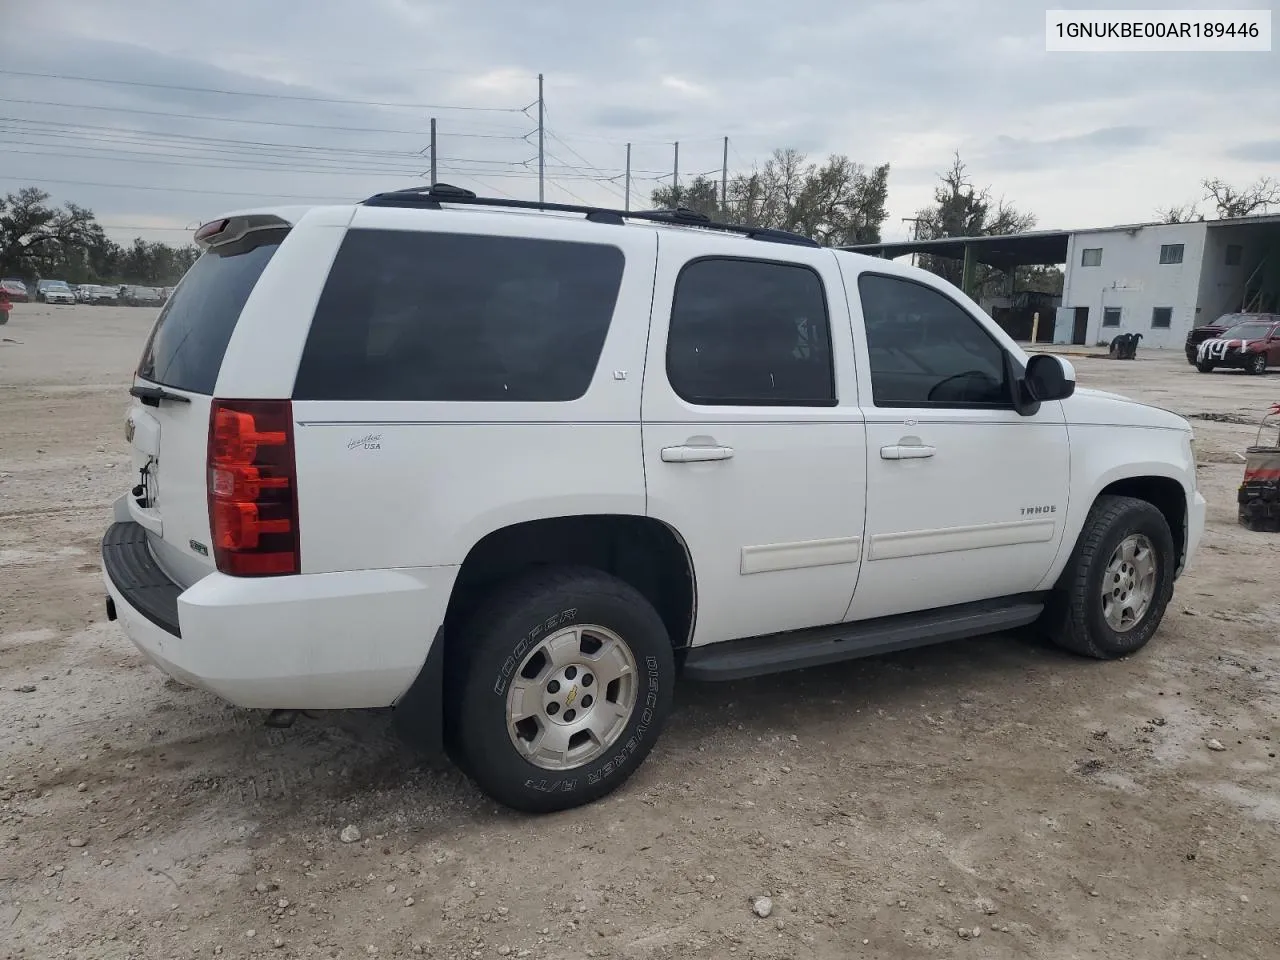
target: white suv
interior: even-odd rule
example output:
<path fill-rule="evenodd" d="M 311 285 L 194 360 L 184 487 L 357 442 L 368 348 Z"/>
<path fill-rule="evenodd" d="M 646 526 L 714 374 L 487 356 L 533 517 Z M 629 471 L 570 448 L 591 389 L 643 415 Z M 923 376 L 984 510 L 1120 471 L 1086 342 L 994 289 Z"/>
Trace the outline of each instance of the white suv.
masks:
<path fill-rule="evenodd" d="M 309 709 L 395 706 L 398 725 L 418 744 L 443 747 L 493 798 L 518 809 L 547 812 L 599 798 L 626 780 L 653 746 L 669 710 L 675 678 L 734 679 L 1036 624 L 1065 648 L 1102 659 L 1132 654 L 1151 638 L 1205 524 L 1188 424 L 1175 414 L 1075 386 L 1071 365 L 1053 355 L 1028 356 L 969 299 L 931 273 L 774 232 L 713 224 L 688 211 L 635 213 L 490 200 L 440 185 L 373 196 L 363 204 L 234 212 L 196 231 L 204 253 L 163 308 L 138 365 L 127 428 L 139 481 L 117 504 L 103 547 L 109 614 L 165 673 L 249 708 Z"/>

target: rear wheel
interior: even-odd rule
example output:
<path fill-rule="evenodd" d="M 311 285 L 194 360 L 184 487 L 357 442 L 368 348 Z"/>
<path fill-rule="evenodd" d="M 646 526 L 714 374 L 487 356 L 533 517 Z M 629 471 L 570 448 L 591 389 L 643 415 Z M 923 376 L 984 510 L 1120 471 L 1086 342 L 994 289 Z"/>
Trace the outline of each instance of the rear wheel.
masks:
<path fill-rule="evenodd" d="M 1086 656 L 1107 659 L 1128 655 L 1142 648 L 1158 628 L 1172 594 L 1176 557 L 1172 535 L 1163 514 L 1149 502 L 1130 497 L 1102 496 L 1094 503 L 1071 558 L 1048 605 L 1042 623 L 1051 640 L 1063 648 Z"/>
<path fill-rule="evenodd" d="M 1265 375 L 1267 368 L 1267 358 L 1265 353 L 1256 353 L 1249 361 L 1247 368 L 1248 372 L 1253 375 Z"/>
<path fill-rule="evenodd" d="M 675 672 L 673 651 L 665 626 L 651 604 L 629 584 L 591 568 L 561 568 L 531 575 L 507 586 L 490 600 L 450 646 L 460 652 L 446 679 L 446 740 L 452 757 L 489 795 L 509 807 L 528 812 L 550 812 L 589 803 L 616 789 L 639 767 L 656 740 L 670 706 Z"/>
<path fill-rule="evenodd" d="M 1197 370 L 1201 373 L 1209 373 L 1213 371 L 1215 367 L 1213 363 L 1205 361 L 1199 361 L 1195 363 Z"/>

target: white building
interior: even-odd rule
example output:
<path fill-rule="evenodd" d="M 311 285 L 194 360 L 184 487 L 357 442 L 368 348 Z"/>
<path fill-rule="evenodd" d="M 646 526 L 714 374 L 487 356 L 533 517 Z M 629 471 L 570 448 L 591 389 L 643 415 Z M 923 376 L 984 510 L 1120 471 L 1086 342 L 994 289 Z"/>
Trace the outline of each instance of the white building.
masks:
<path fill-rule="evenodd" d="M 988 264 L 1002 270 L 1033 264 L 1064 265 L 1063 295 L 1052 324 L 1040 322 L 1038 340 L 1087 345 L 1106 343 L 1119 333 L 1142 333 L 1142 349 L 1181 346 L 1189 329 L 1232 312 L 1280 312 L 1280 216 L 1262 216 L 1172 224 L 1148 223 L 1069 231 L 1039 231 L 997 237 L 962 237 L 860 245 L 849 249 L 892 258 L 918 253 L 966 261 L 966 276 L 974 263 Z M 1014 336 L 1026 337 L 1027 318 L 1014 319 L 1018 329 L 1005 325 Z"/>
<path fill-rule="evenodd" d="M 1118 333 L 1142 333 L 1142 347 L 1179 347 L 1191 327 L 1215 320 L 1223 314 L 1245 310 L 1274 311 L 1280 286 L 1280 216 L 1170 224 L 1152 223 L 1071 232 L 1068 240 L 1062 305 L 1058 311 L 1054 339 L 1056 343 L 1096 344 L 1109 341 Z"/>

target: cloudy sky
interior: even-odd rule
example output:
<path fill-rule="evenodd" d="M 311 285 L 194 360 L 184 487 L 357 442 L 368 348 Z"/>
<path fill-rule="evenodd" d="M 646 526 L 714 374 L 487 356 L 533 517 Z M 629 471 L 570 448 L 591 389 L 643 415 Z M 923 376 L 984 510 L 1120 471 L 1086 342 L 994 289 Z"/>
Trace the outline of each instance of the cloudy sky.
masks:
<path fill-rule="evenodd" d="M 977 184 L 1037 215 L 1041 227 L 1094 226 L 1151 219 L 1156 207 L 1200 198 L 1199 179 L 1212 176 L 1243 184 L 1280 168 L 1280 53 L 1118 54 L 1045 53 L 1044 5 L 1023 0 L 683 0 L 625 4 L 600 0 L 217 0 L 0 0 L 0 193 L 28 184 L 91 207 L 116 237 L 180 240 L 184 229 L 223 210 L 266 203 L 352 199 L 424 181 L 429 117 L 438 117 L 439 178 L 484 192 L 536 198 L 535 75 L 546 74 L 548 198 L 620 205 L 625 142 L 633 142 L 634 197 L 643 200 L 672 165 L 672 141 L 679 140 L 681 176 L 720 170 L 723 135 L 730 137 L 730 171 L 760 163 L 774 147 L 793 146 L 817 158 L 836 151 L 869 164 L 891 163 L 888 238 L 905 236 L 904 218 L 928 201 L 935 178 L 958 149 Z M 1129 2 L 1126 7 L 1268 8 L 1266 0 Z M 1054 7 L 1113 7 L 1119 4 L 1059 2 Z"/>

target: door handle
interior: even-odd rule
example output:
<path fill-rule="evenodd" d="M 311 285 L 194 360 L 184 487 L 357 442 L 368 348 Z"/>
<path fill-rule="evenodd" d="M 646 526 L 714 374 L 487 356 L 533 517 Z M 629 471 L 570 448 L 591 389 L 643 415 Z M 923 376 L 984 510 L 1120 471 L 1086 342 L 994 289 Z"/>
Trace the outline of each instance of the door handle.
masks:
<path fill-rule="evenodd" d="M 734 451 L 732 447 L 712 445 L 679 445 L 662 448 L 660 453 L 662 462 L 675 463 L 683 463 L 727 460 L 733 457 Z"/>
<path fill-rule="evenodd" d="M 932 458 L 936 452 L 935 447 L 922 444 L 895 444 L 880 447 L 880 455 L 882 459 L 891 460 Z"/>

